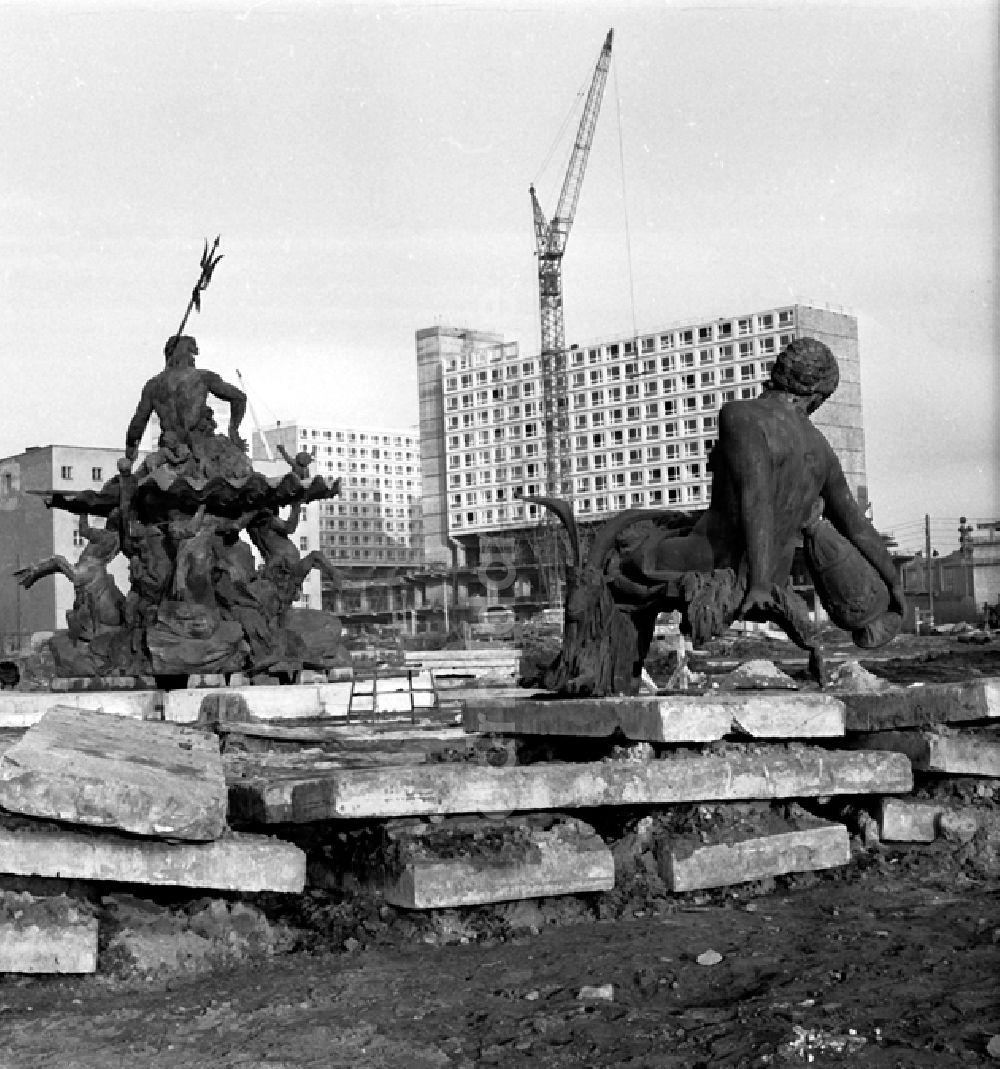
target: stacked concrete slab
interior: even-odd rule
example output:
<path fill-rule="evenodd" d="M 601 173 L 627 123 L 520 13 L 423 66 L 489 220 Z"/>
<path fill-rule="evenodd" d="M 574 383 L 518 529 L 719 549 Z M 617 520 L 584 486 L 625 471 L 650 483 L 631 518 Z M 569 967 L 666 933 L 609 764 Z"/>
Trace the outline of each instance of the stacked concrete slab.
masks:
<path fill-rule="evenodd" d="M 305 856 L 296 846 L 261 836 L 232 834 L 227 823 L 228 800 L 218 737 L 206 731 L 58 704 L 0 756 L 0 879 L 5 876 L 176 886 L 208 889 L 302 891 L 305 878 Z M 96 955 L 96 923 L 47 908 L 44 898 L 34 909 L 47 923 L 35 926 L 35 946 L 52 947 L 51 953 L 28 952 L 32 940 L 19 938 L 26 925 L 16 916 L 4 931 L 6 954 L 0 964 L 5 971 L 42 971 L 46 961 L 57 971 L 93 971 L 95 956 L 80 950 L 80 940 L 92 939 Z"/>
<path fill-rule="evenodd" d="M 302 753 L 293 761 L 285 755 L 242 753 L 227 759 L 231 818 L 252 824 L 279 825 L 326 820 L 408 821 L 413 843 L 427 842 L 411 830 L 440 820 L 488 821 L 497 817 L 619 806 L 661 807 L 706 802 L 724 805 L 757 800 L 908 793 L 912 786 L 910 762 L 904 754 L 832 748 L 845 734 L 845 703 L 829 696 L 781 691 L 572 700 L 506 691 L 500 695 L 465 695 L 463 727 L 482 752 L 488 739 L 517 754 L 516 762 L 436 761 L 428 754 L 389 768 L 364 767 L 343 753 Z M 756 879 L 776 874 L 845 864 L 850 859 L 847 828 L 815 822 L 734 841 L 702 842 L 695 851 L 680 843 L 663 855 L 665 881 L 676 890 Z M 609 864 L 591 831 L 588 840 L 561 841 L 545 876 L 520 862 L 504 868 L 502 857 L 491 867 L 487 884 L 495 902 L 533 885 L 535 895 L 574 892 L 573 875 Z M 460 856 L 417 860 L 391 891 L 409 904 L 462 905 L 471 886 L 468 861 Z M 435 891 L 421 898 L 420 880 L 433 884 Z M 557 759 L 537 758 L 540 746 Z M 580 760 L 583 751 L 604 750 Z M 718 846 L 713 860 L 703 851 Z"/>
<path fill-rule="evenodd" d="M 961 828 L 960 835 L 974 835 L 976 821 L 984 825 L 998 822 L 970 807 L 963 807 L 945 800 L 950 782 L 973 776 L 987 795 L 1000 794 L 1000 679 L 985 678 L 963 682 L 884 688 L 874 693 L 845 695 L 850 744 L 858 749 L 894 752 L 906 755 L 919 778 L 921 798 L 883 800 L 877 814 L 880 838 L 886 842 L 930 842 L 948 828 Z"/>

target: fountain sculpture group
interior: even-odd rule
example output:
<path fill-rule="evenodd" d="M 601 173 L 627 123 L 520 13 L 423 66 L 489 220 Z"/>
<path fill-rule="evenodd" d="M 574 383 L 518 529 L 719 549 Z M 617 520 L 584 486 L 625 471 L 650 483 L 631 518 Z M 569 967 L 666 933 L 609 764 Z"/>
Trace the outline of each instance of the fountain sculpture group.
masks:
<path fill-rule="evenodd" d="M 86 548 L 75 566 L 56 556 L 16 572 L 25 588 L 47 573 L 62 572 L 75 584 L 75 600 L 64 630 L 50 642 L 59 672 L 65 675 L 150 674 L 163 678 L 238 671 L 287 677 L 303 666 L 328 667 L 341 661 L 340 622 L 329 614 L 292 609 L 306 575 L 314 567 L 336 582 L 336 572 L 318 551 L 302 557 L 292 538 L 304 503 L 337 495 L 340 483 L 308 476 L 311 454 L 283 455 L 291 470 L 280 479 L 268 479 L 253 470 L 238 430 L 247 404 L 242 391 L 194 363 L 198 345 L 182 331 L 166 342 L 166 368 L 147 382 L 126 434 L 126 447 L 117 475 L 97 492 L 47 493 L 46 504 L 78 513 Z M 901 585 L 884 543 L 852 496 L 836 454 L 808 417 L 837 387 L 840 369 L 827 346 L 801 337 L 779 354 L 761 397 L 724 404 L 709 464 L 713 481 L 710 507 L 699 515 L 670 510 L 627 510 L 598 529 L 585 555 L 569 503 L 550 497 L 535 499 L 564 521 L 571 546 L 562 651 L 532 682 L 558 693 L 592 697 L 637 693 L 656 618 L 661 611 L 679 610 L 683 629 L 698 645 L 741 619 L 774 621 L 809 655 L 812 674 L 822 685 L 826 677 L 819 626 L 792 585 L 793 557 L 800 546 L 817 594 L 834 624 L 849 631 L 862 649 L 882 645 L 898 633 L 904 609 Z M 139 443 L 154 412 L 160 424 L 158 448 L 135 467 Z M 129 559 L 130 590 L 124 596 L 106 569 L 119 552 Z M 207 248 L 188 310 L 196 306 L 218 260 Z M 231 406 L 228 434 L 218 433 L 208 401 L 210 394 Z M 104 527 L 90 525 L 89 516 L 103 517 Z"/>
<path fill-rule="evenodd" d="M 152 675 L 165 682 L 193 674 L 241 672 L 289 679 L 302 667 L 329 668 L 343 663 L 347 655 L 340 643 L 340 622 L 333 614 L 293 607 L 306 576 L 314 568 L 336 583 L 339 575 L 319 551 L 302 556 L 293 539 L 302 505 L 339 494 L 339 483 L 308 475 L 311 454 L 284 455 L 291 469 L 280 478 L 268 478 L 253 469 L 239 430 L 246 406 L 245 394 L 213 372 L 195 367 L 196 340 L 182 333 L 186 314 L 180 332 L 165 343 L 165 368 L 147 382 L 126 433 L 126 449 L 115 476 L 97 491 L 45 493 L 46 505 L 79 514 L 79 532 L 87 544 L 75 566 L 59 555 L 18 570 L 14 575 L 26 589 L 43 576 L 61 572 L 71 580 L 76 592 L 66 627 L 49 641 L 58 673 L 64 676 Z M 139 443 L 154 413 L 160 425 L 158 448 L 136 464 Z M 119 553 L 128 558 L 130 589 L 123 595 L 107 567 Z M 208 401 L 211 395 L 230 404 L 229 433 L 219 434 Z M 196 306 L 217 262 L 207 250 L 189 308 Z M 103 518 L 103 527 L 91 524 L 89 517 Z"/>

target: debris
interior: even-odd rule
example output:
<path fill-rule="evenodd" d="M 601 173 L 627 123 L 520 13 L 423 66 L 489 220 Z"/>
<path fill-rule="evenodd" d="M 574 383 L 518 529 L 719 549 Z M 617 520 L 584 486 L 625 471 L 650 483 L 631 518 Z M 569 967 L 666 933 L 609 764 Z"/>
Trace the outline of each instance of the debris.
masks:
<path fill-rule="evenodd" d="M 714 949 L 710 949 L 703 952 L 697 956 L 696 961 L 699 965 L 706 966 L 714 966 L 722 962 L 724 956 Z"/>
<path fill-rule="evenodd" d="M 862 666 L 855 660 L 849 660 L 835 668 L 831 674 L 829 685 L 830 689 L 838 692 L 859 694 L 870 693 L 879 693 L 892 689 L 892 684 L 870 672 Z"/>
<path fill-rule="evenodd" d="M 719 678 L 718 683 L 720 689 L 729 690 L 752 689 L 781 689 L 794 690 L 798 689 L 798 684 L 770 660 L 758 659 L 743 663 L 730 673 Z"/>
<path fill-rule="evenodd" d="M 593 1000 L 614 1001 L 614 988 L 613 984 L 605 984 L 597 986 L 586 985 L 581 988 L 577 997 L 580 1000 Z"/>

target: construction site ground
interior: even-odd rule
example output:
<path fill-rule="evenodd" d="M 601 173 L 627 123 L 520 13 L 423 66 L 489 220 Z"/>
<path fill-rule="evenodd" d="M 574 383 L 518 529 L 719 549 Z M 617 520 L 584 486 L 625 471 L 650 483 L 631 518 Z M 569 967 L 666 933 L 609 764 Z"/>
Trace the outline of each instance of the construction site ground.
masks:
<path fill-rule="evenodd" d="M 640 814 L 581 812 L 613 847 L 617 877 L 614 891 L 425 913 L 394 908 L 357 890 L 313 887 L 302 895 L 194 896 L 164 889 L 110 888 L 92 905 L 104 923 L 98 974 L 84 978 L 0 977 L 0 1064 L 11 1069 L 128 1066 L 376 1067 L 515 1066 L 754 1066 L 794 1064 L 900 1066 L 1000 1065 L 1000 858 L 959 837 L 909 847 L 873 843 L 852 826 L 852 862 L 845 867 L 684 894 L 667 893 L 634 829 Z M 1000 643 L 920 638 L 893 646 L 894 661 L 861 661 L 896 682 L 928 682 L 1000 675 Z M 163 935 L 189 928 L 212 935 L 210 954 L 148 969 L 113 934 L 140 913 Z M 965 805 L 996 811 L 1000 793 L 995 781 L 927 779 L 920 788 Z M 717 657 L 781 659 L 773 644 L 743 638 L 712 652 Z M 710 807 L 691 807 L 677 819 L 713 820 Z"/>

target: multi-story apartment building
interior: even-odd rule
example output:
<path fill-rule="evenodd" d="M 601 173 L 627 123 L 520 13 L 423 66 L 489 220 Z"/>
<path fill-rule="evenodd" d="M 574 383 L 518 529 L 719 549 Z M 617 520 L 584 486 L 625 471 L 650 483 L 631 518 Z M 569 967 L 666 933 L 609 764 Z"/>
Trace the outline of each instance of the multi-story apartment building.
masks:
<path fill-rule="evenodd" d="M 795 337 L 811 336 L 827 344 L 839 360 L 841 379 L 837 392 L 813 417 L 839 456 L 852 490 L 864 507 L 867 501 L 857 320 L 845 312 L 798 303 L 708 320 L 696 320 L 658 330 L 571 346 L 566 355 L 566 389 L 570 434 L 568 442 L 574 512 L 581 520 L 600 519 L 628 508 L 704 508 L 709 504 L 711 480 L 707 460 L 716 436 L 719 408 L 729 400 L 758 396 L 779 351 Z M 520 353 L 518 344 L 472 331 L 438 327 L 416 332 L 421 386 L 421 442 L 424 458 L 424 515 L 434 517 L 433 538 L 440 544 L 457 539 L 468 549 L 479 539 L 538 524 L 539 508 L 523 499 L 546 491 L 546 447 L 540 359 Z"/>
<path fill-rule="evenodd" d="M 358 425 L 304 423 L 296 420 L 262 428 L 253 434 L 252 455 L 256 466 L 276 457 L 280 444 L 291 457 L 302 450 L 313 454 L 312 474 L 342 481 L 339 497 L 306 505 L 296 536 L 303 553 L 319 548 L 341 573 L 345 581 L 339 592 L 324 585 L 324 607 L 342 613 L 397 613 L 411 607 L 413 598 L 404 576 L 423 564 L 420 448 L 416 428 L 382 428 Z"/>
<path fill-rule="evenodd" d="M 29 448 L 23 453 L 0 460 L 0 644 L 5 648 L 17 648 L 31 633 L 57 630 L 66 627 L 66 612 L 73 607 L 74 585 L 61 574 L 43 578 L 25 592 L 11 574 L 17 569 L 59 554 L 71 565 L 75 564 L 87 542 L 79 534 L 79 517 L 67 511 L 45 508 L 43 494 L 52 490 L 65 491 L 97 490 L 116 474 L 116 464 L 123 454 L 123 449 L 53 445 Z M 128 560 L 119 555 L 108 568 L 123 593 L 129 590 Z M 104 520 L 91 518 L 94 525 L 103 526 Z"/>

